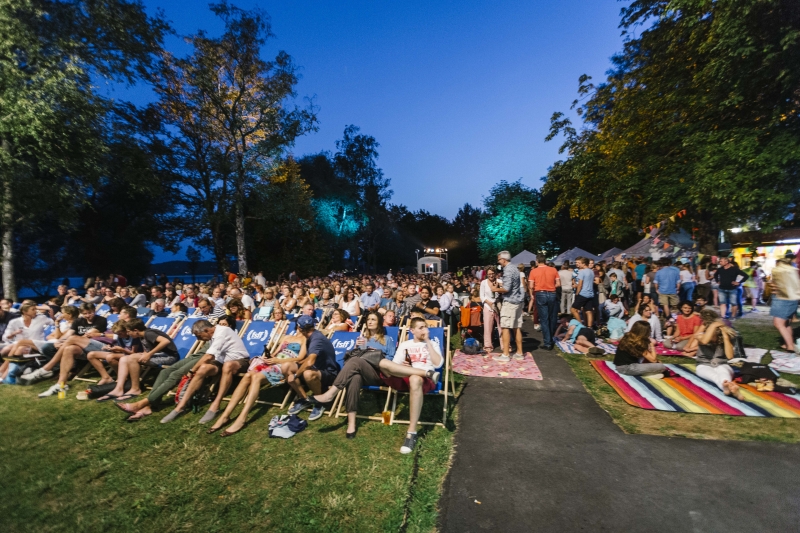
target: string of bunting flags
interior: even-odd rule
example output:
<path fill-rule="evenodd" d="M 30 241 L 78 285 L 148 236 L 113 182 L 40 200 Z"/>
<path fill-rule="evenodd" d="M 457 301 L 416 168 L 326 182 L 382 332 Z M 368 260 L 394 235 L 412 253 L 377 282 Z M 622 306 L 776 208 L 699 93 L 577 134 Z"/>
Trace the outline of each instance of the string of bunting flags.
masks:
<path fill-rule="evenodd" d="M 673 253 L 679 253 L 682 247 L 673 245 L 657 237 L 653 239 L 653 245 L 658 245 L 662 243 L 662 249 L 666 251 L 673 247 Z M 645 234 L 645 238 L 650 238 L 654 229 L 660 229 L 662 225 L 666 224 L 667 219 L 665 219 L 653 225 L 650 225 L 648 228 L 640 230 Z M 688 210 L 684 209 L 667 218 L 670 222 L 675 222 L 676 218 L 681 218 L 685 216 Z M 698 230 L 698 228 L 692 228 L 692 249 L 696 249 L 697 247 L 694 236 L 694 232 Z"/>

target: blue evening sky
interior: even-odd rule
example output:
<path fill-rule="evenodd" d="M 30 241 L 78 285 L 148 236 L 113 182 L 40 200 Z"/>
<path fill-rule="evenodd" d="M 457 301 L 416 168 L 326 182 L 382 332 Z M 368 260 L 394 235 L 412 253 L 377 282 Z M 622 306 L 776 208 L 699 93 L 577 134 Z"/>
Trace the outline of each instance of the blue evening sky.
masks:
<path fill-rule="evenodd" d="M 609 56 L 622 48 L 618 25 L 621 3 L 614 0 L 486 1 L 396 1 L 304 0 L 264 1 L 240 0 L 233 3 L 243 8 L 260 7 L 270 13 L 274 37 L 264 50 L 265 57 L 273 57 L 279 48 L 290 54 L 301 69 L 298 97 L 313 96 L 319 108 L 320 131 L 299 139 L 292 151 L 298 156 L 323 150 L 333 151 L 346 125 L 353 123 L 380 142 L 379 164 L 392 182 L 393 202 L 452 218 L 466 201 L 478 206 L 491 186 L 499 181 L 522 179 L 527 186 L 539 187 L 548 167 L 559 158 L 558 142 L 544 143 L 553 111 L 567 111 L 576 94 L 578 77 L 585 72 L 598 81 L 610 66 Z M 217 36 L 223 27 L 201 0 L 144 0 L 148 10 L 162 9 L 179 34 L 186 35 L 202 28 Z M 112 95 L 142 104 L 151 98 L 145 87 L 112 90 Z M 169 39 L 167 47 L 178 56 L 188 52 L 188 46 L 177 37 Z M 176 256 L 157 250 L 155 262 L 185 258 L 185 249 Z"/>

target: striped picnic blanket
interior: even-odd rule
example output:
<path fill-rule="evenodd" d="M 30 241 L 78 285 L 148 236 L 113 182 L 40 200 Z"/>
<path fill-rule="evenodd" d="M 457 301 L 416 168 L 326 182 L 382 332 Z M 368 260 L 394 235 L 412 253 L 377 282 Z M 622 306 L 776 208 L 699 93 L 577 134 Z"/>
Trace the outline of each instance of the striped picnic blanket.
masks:
<path fill-rule="evenodd" d="M 573 344 L 565 341 L 556 341 L 556 344 L 561 351 L 567 353 L 577 354 L 582 353 L 575 349 Z M 615 354 L 617 347 L 609 343 L 599 342 L 595 344 L 604 350 L 608 354 Z"/>
<path fill-rule="evenodd" d="M 590 363 L 628 404 L 649 410 L 742 416 L 793 418 L 800 418 L 800 395 L 790 395 L 774 392 L 758 392 L 755 388 L 748 385 L 739 385 L 746 400 L 740 401 L 733 397 L 725 395 L 716 385 L 701 378 L 695 374 L 696 365 L 688 364 L 675 365 L 669 364 L 665 366 L 679 376 L 662 379 L 653 379 L 623 375 L 617 372 L 612 361 L 597 360 Z"/>

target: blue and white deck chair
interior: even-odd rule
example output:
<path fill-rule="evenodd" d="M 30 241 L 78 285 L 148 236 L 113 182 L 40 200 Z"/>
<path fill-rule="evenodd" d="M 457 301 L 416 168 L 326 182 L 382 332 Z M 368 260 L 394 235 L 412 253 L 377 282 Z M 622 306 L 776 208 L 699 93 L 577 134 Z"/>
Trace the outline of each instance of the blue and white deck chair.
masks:
<path fill-rule="evenodd" d="M 106 316 L 107 324 L 108 329 L 110 330 L 115 323 L 119 321 L 119 314 L 113 313 Z"/>
<path fill-rule="evenodd" d="M 297 325 L 295 321 L 289 321 L 285 331 L 284 330 L 284 335 L 292 335 L 295 333 Z"/>
<path fill-rule="evenodd" d="M 268 321 L 272 313 L 273 307 L 259 307 L 256 314 L 252 317 L 254 321 Z"/>
<path fill-rule="evenodd" d="M 252 321 L 247 326 L 242 336 L 245 347 L 251 359 L 263 355 L 265 346 L 268 344 L 275 328 L 275 323 L 268 321 Z"/>
<path fill-rule="evenodd" d="M 140 319 L 151 316 L 153 312 L 150 308 L 146 307 L 138 307 L 137 310 L 137 318 L 141 318 Z"/>
<path fill-rule="evenodd" d="M 108 315 L 111 311 L 111 309 L 109 305 L 104 303 L 95 308 L 95 312 L 97 315 L 104 316 Z"/>
<path fill-rule="evenodd" d="M 189 316 L 194 315 L 197 310 L 198 309 L 194 307 L 191 307 L 187 308 L 187 316 Z"/>
<path fill-rule="evenodd" d="M 179 320 L 177 318 L 163 317 L 155 317 L 148 322 L 148 328 L 152 329 L 156 329 L 165 333 L 168 333 L 170 328 Z"/>
<path fill-rule="evenodd" d="M 292 313 L 288 313 L 285 315 L 286 319 L 286 320 L 293 321 L 297 315 Z"/>
<path fill-rule="evenodd" d="M 240 337 L 244 327 L 248 321 L 244 320 L 236 320 L 236 332 L 240 334 Z"/>
<path fill-rule="evenodd" d="M 45 339 L 51 334 L 55 331 L 56 325 L 48 325 L 50 326 L 46 326 L 43 330 L 43 334 L 45 338 Z"/>
<path fill-rule="evenodd" d="M 450 341 L 449 326 L 445 328 L 429 328 L 431 341 L 439 347 L 442 355 L 443 363 L 440 373 L 440 377 L 435 389 L 425 396 L 439 395 L 444 397 L 443 418 L 441 423 L 424 422 L 420 421 L 419 424 L 445 426 L 447 418 L 448 398 L 455 397 L 455 387 L 453 381 L 451 362 L 451 355 L 449 347 Z M 391 424 L 397 423 L 408 424 L 410 420 L 401 420 L 396 418 L 397 410 L 397 399 L 400 394 L 409 394 L 406 392 L 402 392 L 393 390 L 393 400 L 390 423 Z M 413 340 L 413 335 L 409 329 L 408 334 L 408 338 Z"/>
<path fill-rule="evenodd" d="M 316 320 L 318 323 L 321 322 L 322 319 L 324 314 L 324 310 L 322 309 L 315 309 L 315 314 Z"/>
<path fill-rule="evenodd" d="M 183 359 L 188 355 L 195 351 L 200 342 L 192 332 L 192 326 L 202 317 L 188 317 L 183 321 L 178 329 L 174 338 L 174 342 L 178 350 L 180 358 Z"/>
<path fill-rule="evenodd" d="M 399 327 L 393 326 L 387 326 L 385 326 L 387 347 L 391 342 L 396 347 L 399 343 L 401 334 L 404 332 Z M 383 410 L 388 411 L 389 407 L 389 403 L 392 397 L 392 389 L 384 385 L 365 385 L 361 389 L 376 392 L 387 392 L 386 402 Z M 336 417 L 344 416 L 346 413 L 342 412 L 346 390 L 344 389 L 338 393 L 331 410 L 336 412 Z M 382 416 L 369 416 L 357 415 L 357 418 L 367 419 L 377 421 L 383 421 Z"/>

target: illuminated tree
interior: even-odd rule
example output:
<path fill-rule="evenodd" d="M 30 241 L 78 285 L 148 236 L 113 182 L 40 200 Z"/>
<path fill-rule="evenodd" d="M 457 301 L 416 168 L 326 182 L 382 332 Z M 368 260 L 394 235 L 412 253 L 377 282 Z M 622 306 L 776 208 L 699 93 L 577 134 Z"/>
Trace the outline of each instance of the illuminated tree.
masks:
<path fill-rule="evenodd" d="M 508 250 L 514 254 L 526 249 L 535 253 L 541 249 L 546 225 L 546 214 L 540 209 L 540 194 L 535 190 L 527 187 L 519 180 L 511 183 L 502 181 L 490 189 L 488 196 L 484 198 L 484 214 L 480 224 L 478 247 L 481 257 L 485 261 L 493 261 L 499 251 Z"/>

